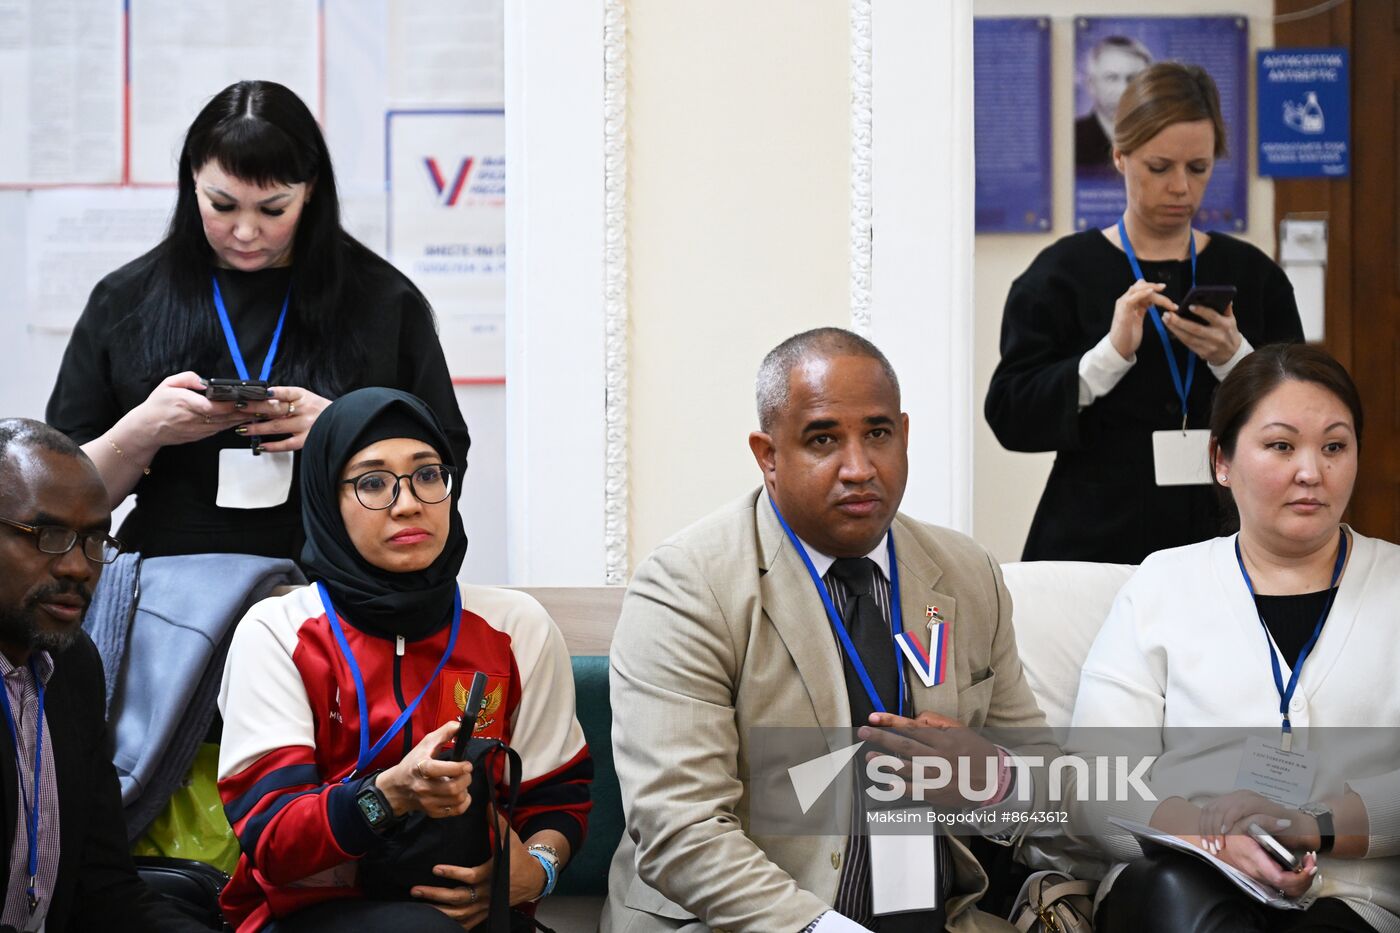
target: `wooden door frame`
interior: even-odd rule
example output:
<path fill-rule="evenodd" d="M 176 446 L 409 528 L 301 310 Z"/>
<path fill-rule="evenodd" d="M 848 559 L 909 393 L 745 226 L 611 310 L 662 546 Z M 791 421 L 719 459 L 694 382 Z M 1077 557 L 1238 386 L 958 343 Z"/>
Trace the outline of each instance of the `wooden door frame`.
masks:
<path fill-rule="evenodd" d="M 1275 231 L 1286 215 L 1317 212 L 1326 214 L 1328 222 L 1328 257 L 1325 282 L 1325 333 L 1323 346 L 1351 371 L 1353 364 L 1353 317 L 1352 178 L 1279 179 L 1275 181 Z M 1343 3 L 1328 12 L 1299 20 L 1277 23 L 1274 28 L 1274 47 L 1344 47 L 1352 52 L 1354 19 L 1352 3 Z M 1275 0 L 1275 13 L 1280 16 L 1300 12 L 1316 6 L 1316 0 Z"/>

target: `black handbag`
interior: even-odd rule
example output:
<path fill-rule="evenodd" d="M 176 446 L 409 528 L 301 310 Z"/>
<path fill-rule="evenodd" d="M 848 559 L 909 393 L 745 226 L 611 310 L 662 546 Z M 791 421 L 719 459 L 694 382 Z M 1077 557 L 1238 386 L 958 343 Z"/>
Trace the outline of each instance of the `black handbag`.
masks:
<path fill-rule="evenodd" d="M 411 814 L 385 837 L 384 845 L 361 859 L 359 867 L 360 886 L 367 897 L 380 900 L 410 900 L 410 889 L 417 885 L 456 887 L 461 883 L 432 874 L 435 864 L 474 866 L 493 860 L 494 867 L 490 885 L 490 908 L 487 919 L 475 929 L 491 933 L 519 933 L 541 929 L 531 917 L 509 906 L 510 848 L 508 834 L 493 832 L 487 818 L 492 809 L 510 821 L 518 793 L 522 765 L 518 753 L 497 739 L 472 738 L 467 745 L 465 759 L 473 763 L 469 808 L 459 816 L 433 820 L 419 811 Z M 497 800 L 494 775 L 496 765 L 502 765 L 507 788 L 505 801 Z"/>

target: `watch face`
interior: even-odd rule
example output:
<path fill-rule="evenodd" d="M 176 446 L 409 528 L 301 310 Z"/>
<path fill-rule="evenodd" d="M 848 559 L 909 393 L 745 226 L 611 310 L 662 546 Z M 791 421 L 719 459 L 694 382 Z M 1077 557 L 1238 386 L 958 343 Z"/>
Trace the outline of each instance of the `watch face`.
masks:
<path fill-rule="evenodd" d="M 357 803 L 361 811 L 371 826 L 378 826 L 387 820 L 389 815 L 379 797 L 372 791 L 367 791 L 360 794 L 357 798 Z"/>

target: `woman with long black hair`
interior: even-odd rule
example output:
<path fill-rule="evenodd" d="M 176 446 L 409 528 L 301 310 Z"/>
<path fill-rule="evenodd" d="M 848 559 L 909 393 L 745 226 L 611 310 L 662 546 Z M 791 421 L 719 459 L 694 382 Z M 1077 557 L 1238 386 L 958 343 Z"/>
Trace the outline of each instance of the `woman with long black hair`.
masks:
<path fill-rule="evenodd" d="M 80 443 L 104 476 L 114 506 L 134 490 L 137 507 L 120 529 L 123 541 L 148 556 L 218 551 L 296 558 L 303 542 L 295 454 L 328 401 L 363 385 L 402 388 L 425 400 L 443 422 L 456 462 L 464 467 L 470 439 L 455 398 L 429 304 L 412 282 L 342 229 L 335 180 L 325 140 L 306 105 L 284 86 L 267 81 L 243 81 L 217 94 L 192 122 L 179 157 L 177 202 L 167 235 L 152 251 L 110 274 L 97 285 L 73 333 L 49 402 L 46 419 Z M 269 398 L 220 401 L 205 396 L 210 378 L 263 380 L 270 385 Z"/>

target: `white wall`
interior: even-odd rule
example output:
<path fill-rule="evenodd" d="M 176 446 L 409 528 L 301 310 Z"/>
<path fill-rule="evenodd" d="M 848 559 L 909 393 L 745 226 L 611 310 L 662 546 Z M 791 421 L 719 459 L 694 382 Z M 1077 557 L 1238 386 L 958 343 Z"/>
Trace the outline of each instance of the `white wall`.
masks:
<path fill-rule="evenodd" d="M 506 156 L 511 178 L 507 209 L 507 265 L 506 532 L 496 544 L 509 556 L 505 582 L 538 585 L 595 585 L 603 582 L 604 381 L 603 376 L 603 5 L 575 0 L 508 0 L 506 7 Z"/>
<path fill-rule="evenodd" d="M 631 293 L 631 554 L 634 565 L 665 537 L 761 482 L 745 440 L 756 424 L 752 379 L 764 353 L 786 336 L 814 326 L 849 326 L 849 165 L 850 135 L 849 4 L 843 0 L 716 0 L 707 4 L 633 0 L 629 4 L 629 224 Z"/>
<path fill-rule="evenodd" d="M 907 514 L 966 532 L 971 531 L 972 452 L 972 264 L 974 165 L 972 87 L 972 13 L 970 0 L 912 2 L 872 4 L 871 133 L 872 242 L 870 336 L 885 351 L 900 378 L 903 407 L 910 419 L 910 478 L 901 508 Z"/>
<path fill-rule="evenodd" d="M 973 531 L 978 540 L 1004 561 L 1019 558 L 1033 513 L 1053 461 L 1053 454 L 1010 453 L 1000 447 L 981 414 L 990 378 L 999 358 L 998 344 L 1002 309 L 1011 281 L 1027 267 L 1035 255 L 1059 237 L 1072 233 L 1073 174 L 1073 15 L 1222 15 L 1238 13 L 1249 17 L 1250 65 L 1250 170 L 1248 231 L 1241 236 L 1272 255 L 1275 245 L 1273 184 L 1255 176 L 1253 89 L 1253 49 L 1271 45 L 1273 0 L 1238 0 L 1225 7 L 1216 0 L 1178 0 L 1172 4 L 1113 2 L 1102 0 L 973 0 L 974 16 L 1052 16 L 1052 156 L 1054 168 L 1054 224 L 1051 233 L 1042 235 L 983 235 L 975 238 L 975 413 Z"/>

